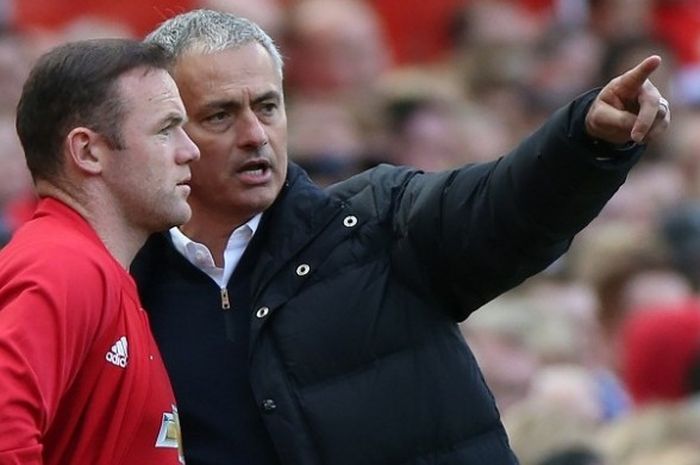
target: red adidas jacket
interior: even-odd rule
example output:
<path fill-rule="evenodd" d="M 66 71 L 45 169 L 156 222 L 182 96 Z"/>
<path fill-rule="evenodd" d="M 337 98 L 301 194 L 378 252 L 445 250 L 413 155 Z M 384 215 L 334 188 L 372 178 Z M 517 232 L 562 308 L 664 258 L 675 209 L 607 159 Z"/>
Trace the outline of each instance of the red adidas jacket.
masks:
<path fill-rule="evenodd" d="M 135 285 L 130 276 L 110 254 L 88 223 L 73 210 L 54 199 L 43 199 L 32 220 L 19 229 L 11 241 L 0 253 L 0 465 L 148 465 L 175 465 L 180 463 L 179 428 L 174 398 L 162 360 L 150 332 L 147 316 L 140 305 Z"/>

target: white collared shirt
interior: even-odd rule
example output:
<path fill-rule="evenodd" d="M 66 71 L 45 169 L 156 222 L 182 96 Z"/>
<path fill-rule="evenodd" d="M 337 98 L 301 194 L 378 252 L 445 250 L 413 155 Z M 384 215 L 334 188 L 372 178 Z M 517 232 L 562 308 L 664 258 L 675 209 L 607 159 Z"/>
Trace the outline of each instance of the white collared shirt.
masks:
<path fill-rule="evenodd" d="M 189 238 L 177 227 L 171 228 L 169 232 L 176 250 L 195 266 L 213 279 L 221 289 L 226 288 L 228 281 L 241 258 L 246 248 L 258 227 L 262 214 L 260 213 L 244 224 L 234 230 L 228 240 L 224 253 L 224 267 L 222 268 L 216 266 L 211 252 L 207 246 L 201 243 L 193 241 Z"/>

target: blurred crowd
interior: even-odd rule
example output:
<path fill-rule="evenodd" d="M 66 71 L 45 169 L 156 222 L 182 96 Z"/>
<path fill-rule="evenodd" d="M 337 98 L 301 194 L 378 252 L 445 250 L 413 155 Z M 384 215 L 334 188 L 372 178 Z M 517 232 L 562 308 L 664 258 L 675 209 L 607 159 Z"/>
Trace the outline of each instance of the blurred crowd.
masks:
<path fill-rule="evenodd" d="M 461 325 L 498 403 L 515 450 L 524 465 L 700 465 L 700 101 L 700 0 L 119 0 L 0 0 L 0 245 L 31 215 L 34 199 L 21 148 L 14 130 L 14 111 L 23 82 L 33 61 L 51 46 L 69 40 L 110 36 L 140 37 L 171 14 L 199 7 L 227 10 L 255 20 L 276 39 L 284 54 L 290 158 L 303 166 L 320 184 L 328 184 L 381 162 L 416 166 L 428 172 L 493 159 L 507 152 L 556 109 L 589 88 L 600 86 L 651 53 L 661 55 L 664 65 L 652 78 L 671 103 L 673 114 L 672 129 L 652 147 L 599 217 L 577 237 L 568 253 L 548 269 L 474 314 Z"/>

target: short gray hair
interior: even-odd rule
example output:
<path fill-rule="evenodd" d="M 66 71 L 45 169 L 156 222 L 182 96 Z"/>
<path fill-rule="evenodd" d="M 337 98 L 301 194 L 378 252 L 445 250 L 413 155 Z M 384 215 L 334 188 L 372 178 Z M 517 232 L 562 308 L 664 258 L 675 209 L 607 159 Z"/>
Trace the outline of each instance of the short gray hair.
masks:
<path fill-rule="evenodd" d="M 261 29 L 258 25 L 247 19 L 223 12 L 204 9 L 197 9 L 176 16 L 164 22 L 146 37 L 143 41 L 156 43 L 163 47 L 173 55 L 176 60 L 186 52 L 210 53 L 222 51 L 231 48 L 237 48 L 252 43 L 259 43 L 267 50 L 281 75 L 283 67 L 283 59 L 276 45 L 270 36 Z"/>

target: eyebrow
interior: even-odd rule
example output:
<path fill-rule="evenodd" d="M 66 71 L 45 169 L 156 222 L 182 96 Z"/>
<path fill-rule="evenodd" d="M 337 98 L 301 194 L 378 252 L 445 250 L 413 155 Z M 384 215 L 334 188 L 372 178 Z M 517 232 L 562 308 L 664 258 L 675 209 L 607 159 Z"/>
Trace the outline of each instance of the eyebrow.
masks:
<path fill-rule="evenodd" d="M 241 105 L 240 101 L 228 99 L 218 99 L 220 100 L 215 100 L 205 103 L 202 108 L 203 111 L 208 111 L 220 109 L 226 109 L 239 108 Z M 253 98 L 251 103 L 255 105 L 271 99 L 278 102 L 281 101 L 281 93 L 275 90 L 271 90 Z"/>
<path fill-rule="evenodd" d="M 183 125 L 188 121 L 187 116 L 179 113 L 172 112 L 159 120 L 158 124 L 160 127 L 169 126 L 179 126 Z"/>

